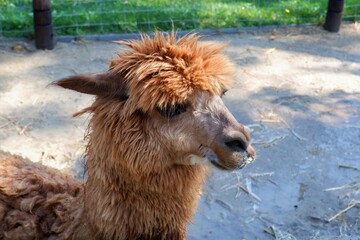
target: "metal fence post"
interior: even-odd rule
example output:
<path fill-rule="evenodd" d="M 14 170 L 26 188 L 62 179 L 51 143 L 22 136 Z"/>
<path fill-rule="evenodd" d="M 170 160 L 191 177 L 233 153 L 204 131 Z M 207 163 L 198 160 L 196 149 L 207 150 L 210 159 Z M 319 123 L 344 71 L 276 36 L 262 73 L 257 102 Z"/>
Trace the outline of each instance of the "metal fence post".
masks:
<path fill-rule="evenodd" d="M 52 24 L 51 11 L 51 1 L 49 0 L 33 0 L 34 27 L 35 35 L 35 42 L 36 48 L 41 49 L 46 49 L 50 50 L 54 48 L 55 44 L 55 40 L 53 32 Z"/>
<path fill-rule="evenodd" d="M 324 25 L 324 29 L 330 32 L 338 32 L 340 28 L 341 21 L 344 4 L 344 0 L 329 0 L 328 5 L 328 10 L 327 12 L 326 21 Z"/>

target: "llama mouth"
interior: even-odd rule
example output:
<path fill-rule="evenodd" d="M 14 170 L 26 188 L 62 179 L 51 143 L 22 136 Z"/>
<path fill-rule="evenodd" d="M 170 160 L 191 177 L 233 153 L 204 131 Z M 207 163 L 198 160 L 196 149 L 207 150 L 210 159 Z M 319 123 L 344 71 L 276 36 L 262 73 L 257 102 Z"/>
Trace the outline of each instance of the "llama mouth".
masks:
<path fill-rule="evenodd" d="M 223 166 L 223 165 L 216 161 L 211 161 L 210 159 L 210 163 L 215 167 L 221 170 L 229 170 L 229 169 Z"/>
<path fill-rule="evenodd" d="M 211 159 L 210 161 L 215 167 L 221 170 L 238 170 L 242 169 L 254 161 L 254 157 L 250 155 L 247 151 L 243 151 L 245 152 L 238 152 L 243 156 L 241 159 L 239 164 L 235 167 L 228 167 L 222 164 L 218 159 L 213 161 Z"/>
<path fill-rule="evenodd" d="M 237 164 L 228 164 L 227 166 L 226 162 L 221 161 L 216 153 L 211 149 L 202 145 L 200 148 L 201 154 L 203 156 L 193 155 L 193 154 L 189 156 L 191 160 L 191 164 L 193 165 L 200 164 L 209 164 L 214 167 L 218 169 L 227 171 L 243 169 L 246 165 L 251 163 L 255 160 L 255 156 L 256 155 L 252 154 L 252 150 L 250 148 L 250 152 L 242 150 L 237 151 L 232 153 L 237 156 L 239 160 Z M 228 161 L 230 163 L 235 161 Z"/>
<path fill-rule="evenodd" d="M 248 164 L 254 161 L 254 156 L 250 153 L 248 151 L 244 151 L 242 150 L 236 151 L 235 155 L 239 156 L 240 160 L 239 162 L 240 163 L 235 166 L 228 166 L 222 163 L 222 162 L 219 158 L 216 153 L 209 148 L 203 148 L 204 158 L 209 162 L 215 167 L 221 170 L 229 170 L 242 169 Z"/>
<path fill-rule="evenodd" d="M 252 156 L 246 151 L 245 154 L 244 154 L 240 164 L 237 168 L 237 169 L 241 169 L 245 167 L 247 165 L 251 163 L 256 159 Z"/>
<path fill-rule="evenodd" d="M 255 157 L 250 155 L 250 154 L 246 152 L 246 154 L 243 158 L 242 161 L 246 163 L 247 164 L 248 164 L 252 163 L 255 159 Z"/>

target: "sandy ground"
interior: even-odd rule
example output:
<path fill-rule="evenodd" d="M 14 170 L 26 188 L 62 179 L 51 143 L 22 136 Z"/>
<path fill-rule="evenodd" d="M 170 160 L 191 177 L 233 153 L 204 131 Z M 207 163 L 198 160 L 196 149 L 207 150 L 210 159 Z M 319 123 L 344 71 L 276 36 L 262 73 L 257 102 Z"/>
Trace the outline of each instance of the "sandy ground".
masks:
<path fill-rule="evenodd" d="M 214 171 L 207 184 L 196 215 L 189 229 L 189 239 L 360 239 L 360 208 L 356 201 L 360 200 L 360 36 L 360 27 L 356 24 L 343 26 L 340 33 L 332 34 L 315 27 L 206 37 L 205 40 L 230 42 L 226 52 L 237 65 L 235 87 L 224 96 L 224 101 L 237 119 L 251 128 L 254 144 L 257 148 L 258 158 L 254 163 L 243 170 L 235 172 Z M 0 42 L 0 150 L 9 151 L 66 171 L 71 171 L 80 179 L 83 171 L 83 161 L 81 157 L 85 143 L 83 139 L 88 117 L 70 118 L 73 113 L 89 105 L 91 97 L 60 89 L 47 85 L 53 81 L 72 74 L 104 71 L 107 67 L 108 61 L 121 47 L 111 42 L 78 41 L 70 43 L 58 43 L 53 51 L 34 51 L 31 43 Z M 335 218 L 330 219 L 349 205 L 349 210 Z"/>

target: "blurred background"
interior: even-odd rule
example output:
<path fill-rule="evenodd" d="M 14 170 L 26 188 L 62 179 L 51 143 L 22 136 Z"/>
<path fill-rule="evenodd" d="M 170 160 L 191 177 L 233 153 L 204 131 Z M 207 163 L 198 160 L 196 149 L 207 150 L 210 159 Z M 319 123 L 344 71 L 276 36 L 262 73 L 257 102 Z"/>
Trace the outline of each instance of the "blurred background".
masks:
<path fill-rule="evenodd" d="M 54 31 L 56 36 L 69 35 L 102 34 L 117 33 L 135 33 L 152 31 L 156 28 L 163 31 L 172 29 L 172 25 L 178 30 L 225 29 L 230 28 L 257 27 L 275 25 L 323 24 L 326 17 L 328 0 L 236 0 L 180 0 L 176 1 L 164 0 L 149 1 L 145 0 L 56 0 L 51 3 Z M 33 37 L 33 12 L 31 0 L 0 0 L 0 37 Z M 346 0 L 343 15 L 343 21 L 358 21 L 360 17 L 360 2 L 356 0 Z"/>

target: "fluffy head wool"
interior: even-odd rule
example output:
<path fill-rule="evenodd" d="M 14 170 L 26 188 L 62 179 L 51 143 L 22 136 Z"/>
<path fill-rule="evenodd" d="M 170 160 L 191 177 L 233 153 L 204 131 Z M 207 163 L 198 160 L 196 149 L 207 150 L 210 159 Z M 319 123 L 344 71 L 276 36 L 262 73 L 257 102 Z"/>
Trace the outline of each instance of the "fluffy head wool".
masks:
<path fill-rule="evenodd" d="M 219 95 L 226 89 L 230 87 L 233 74 L 233 66 L 227 57 L 220 53 L 226 45 L 217 43 L 200 43 L 196 34 L 187 35 L 181 38 L 177 39 L 174 33 L 169 34 L 165 33 L 155 32 L 153 39 L 147 35 L 142 35 L 140 40 L 117 42 L 132 49 L 120 53 L 118 58 L 112 60 L 110 66 L 110 71 L 117 75 L 120 73 L 125 79 L 128 90 L 129 100 L 145 112 L 157 106 L 162 107 L 179 103 L 186 103 L 190 102 L 193 95 L 196 90 L 205 90 L 215 95 Z"/>

